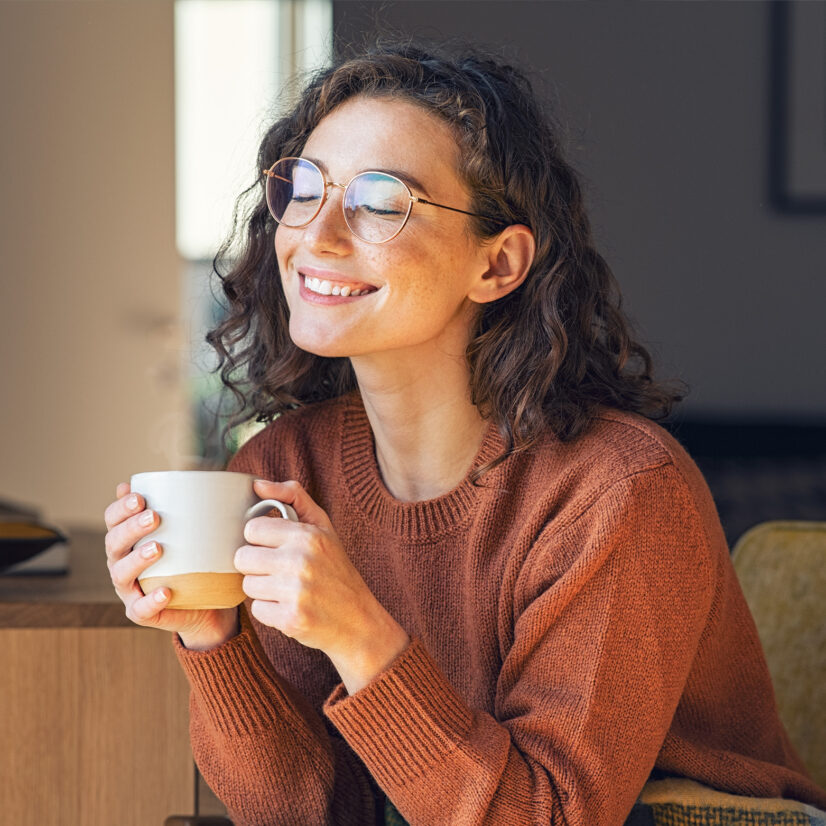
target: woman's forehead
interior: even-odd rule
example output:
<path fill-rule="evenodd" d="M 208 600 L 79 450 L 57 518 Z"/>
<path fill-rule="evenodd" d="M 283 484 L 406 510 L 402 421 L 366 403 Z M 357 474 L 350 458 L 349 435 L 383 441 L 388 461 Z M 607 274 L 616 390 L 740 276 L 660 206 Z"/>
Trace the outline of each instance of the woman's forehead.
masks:
<path fill-rule="evenodd" d="M 344 102 L 323 118 L 307 139 L 302 155 L 318 160 L 333 179 L 347 178 L 365 169 L 383 168 L 404 171 L 427 186 L 435 176 L 448 174 L 458 179 L 457 170 L 459 150 L 450 127 L 436 115 L 429 112 L 421 105 L 405 100 L 386 97 L 357 97 Z"/>

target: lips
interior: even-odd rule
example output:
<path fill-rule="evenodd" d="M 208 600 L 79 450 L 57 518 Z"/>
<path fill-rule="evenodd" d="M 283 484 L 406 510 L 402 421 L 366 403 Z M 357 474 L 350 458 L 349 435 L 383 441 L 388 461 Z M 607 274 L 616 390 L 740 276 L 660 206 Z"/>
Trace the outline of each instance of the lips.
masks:
<path fill-rule="evenodd" d="M 335 272 L 326 270 L 319 270 L 312 268 L 303 268 L 297 272 L 303 279 L 303 284 L 306 290 L 318 295 L 331 296 L 355 297 L 377 291 L 377 287 L 367 283 L 346 278 Z"/>
<path fill-rule="evenodd" d="M 375 288 L 368 287 L 362 288 L 353 287 L 348 284 L 343 284 L 340 282 L 332 282 L 326 279 L 322 280 L 317 278 L 305 277 L 304 284 L 309 291 L 323 295 L 358 296 L 370 292 L 375 291 Z"/>

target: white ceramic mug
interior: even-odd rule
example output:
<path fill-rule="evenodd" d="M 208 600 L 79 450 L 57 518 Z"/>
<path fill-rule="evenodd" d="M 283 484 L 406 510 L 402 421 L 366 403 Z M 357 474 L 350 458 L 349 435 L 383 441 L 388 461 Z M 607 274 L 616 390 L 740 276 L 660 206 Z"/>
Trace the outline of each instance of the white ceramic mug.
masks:
<path fill-rule="evenodd" d="M 153 538 L 162 546 L 162 557 L 142 573 L 139 580 L 145 594 L 164 586 L 172 593 L 167 607 L 204 609 L 233 607 L 243 601 L 242 576 L 234 566 L 234 556 L 237 549 L 246 543 L 243 534 L 246 521 L 276 509 L 286 518 L 298 521 L 294 508 L 277 500 L 259 500 L 253 492 L 253 475 L 224 471 L 159 471 L 134 474 L 131 479 L 131 490 L 144 496 L 146 506 L 156 512 L 160 520 L 159 527 L 141 540 L 140 545 Z"/>

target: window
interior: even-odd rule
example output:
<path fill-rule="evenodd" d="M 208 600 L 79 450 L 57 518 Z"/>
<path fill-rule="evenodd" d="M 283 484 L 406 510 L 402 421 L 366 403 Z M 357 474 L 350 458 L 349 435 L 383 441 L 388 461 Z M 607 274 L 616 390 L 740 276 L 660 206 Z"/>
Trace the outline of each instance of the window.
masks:
<path fill-rule="evenodd" d="M 267 127 L 290 105 L 290 81 L 329 62 L 332 55 L 332 0 L 175 0 L 176 245 L 183 260 L 183 317 L 188 321 L 191 354 L 189 370 L 195 414 L 196 452 L 205 465 L 222 464 L 226 457 L 220 437 L 222 398 L 220 377 L 210 372 L 216 361 L 204 341 L 205 331 L 218 320 L 221 311 L 210 290 L 211 261 L 230 229 L 236 197 L 261 176 L 256 161 L 258 144 Z M 249 427 L 232 437 L 237 445 L 250 435 Z"/>

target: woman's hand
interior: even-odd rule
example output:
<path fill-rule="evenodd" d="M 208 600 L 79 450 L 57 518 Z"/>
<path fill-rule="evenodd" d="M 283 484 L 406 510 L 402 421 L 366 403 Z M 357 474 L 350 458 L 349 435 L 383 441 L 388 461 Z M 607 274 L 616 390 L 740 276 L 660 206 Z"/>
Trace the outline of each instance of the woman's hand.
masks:
<path fill-rule="evenodd" d="M 297 482 L 280 483 L 257 480 L 253 488 L 260 498 L 273 498 L 293 505 L 300 522 L 262 516 L 247 522 L 244 536 L 248 543 L 236 552 L 235 566 L 244 576 L 243 589 L 252 600 L 250 611 L 258 620 L 281 631 L 304 645 L 324 651 L 332 660 L 349 692 L 354 693 L 388 665 L 409 643 L 408 635 L 379 603 L 349 559 L 327 515 Z"/>
<path fill-rule="evenodd" d="M 145 596 L 137 580 L 144 570 L 160 558 L 163 550 L 156 541 L 141 542 L 144 536 L 158 528 L 159 518 L 155 512 L 145 509 L 145 500 L 138 494 L 131 494 L 129 483 L 120 483 L 116 490 L 117 500 L 106 508 L 104 518 L 108 531 L 105 538 L 105 545 L 109 571 L 116 593 L 126 607 L 126 615 L 130 620 L 139 625 L 177 632 L 186 647 L 201 650 L 217 646 L 239 632 L 238 608 L 224 609 L 194 610 L 166 609 L 170 594 L 167 588 L 159 588 Z"/>

